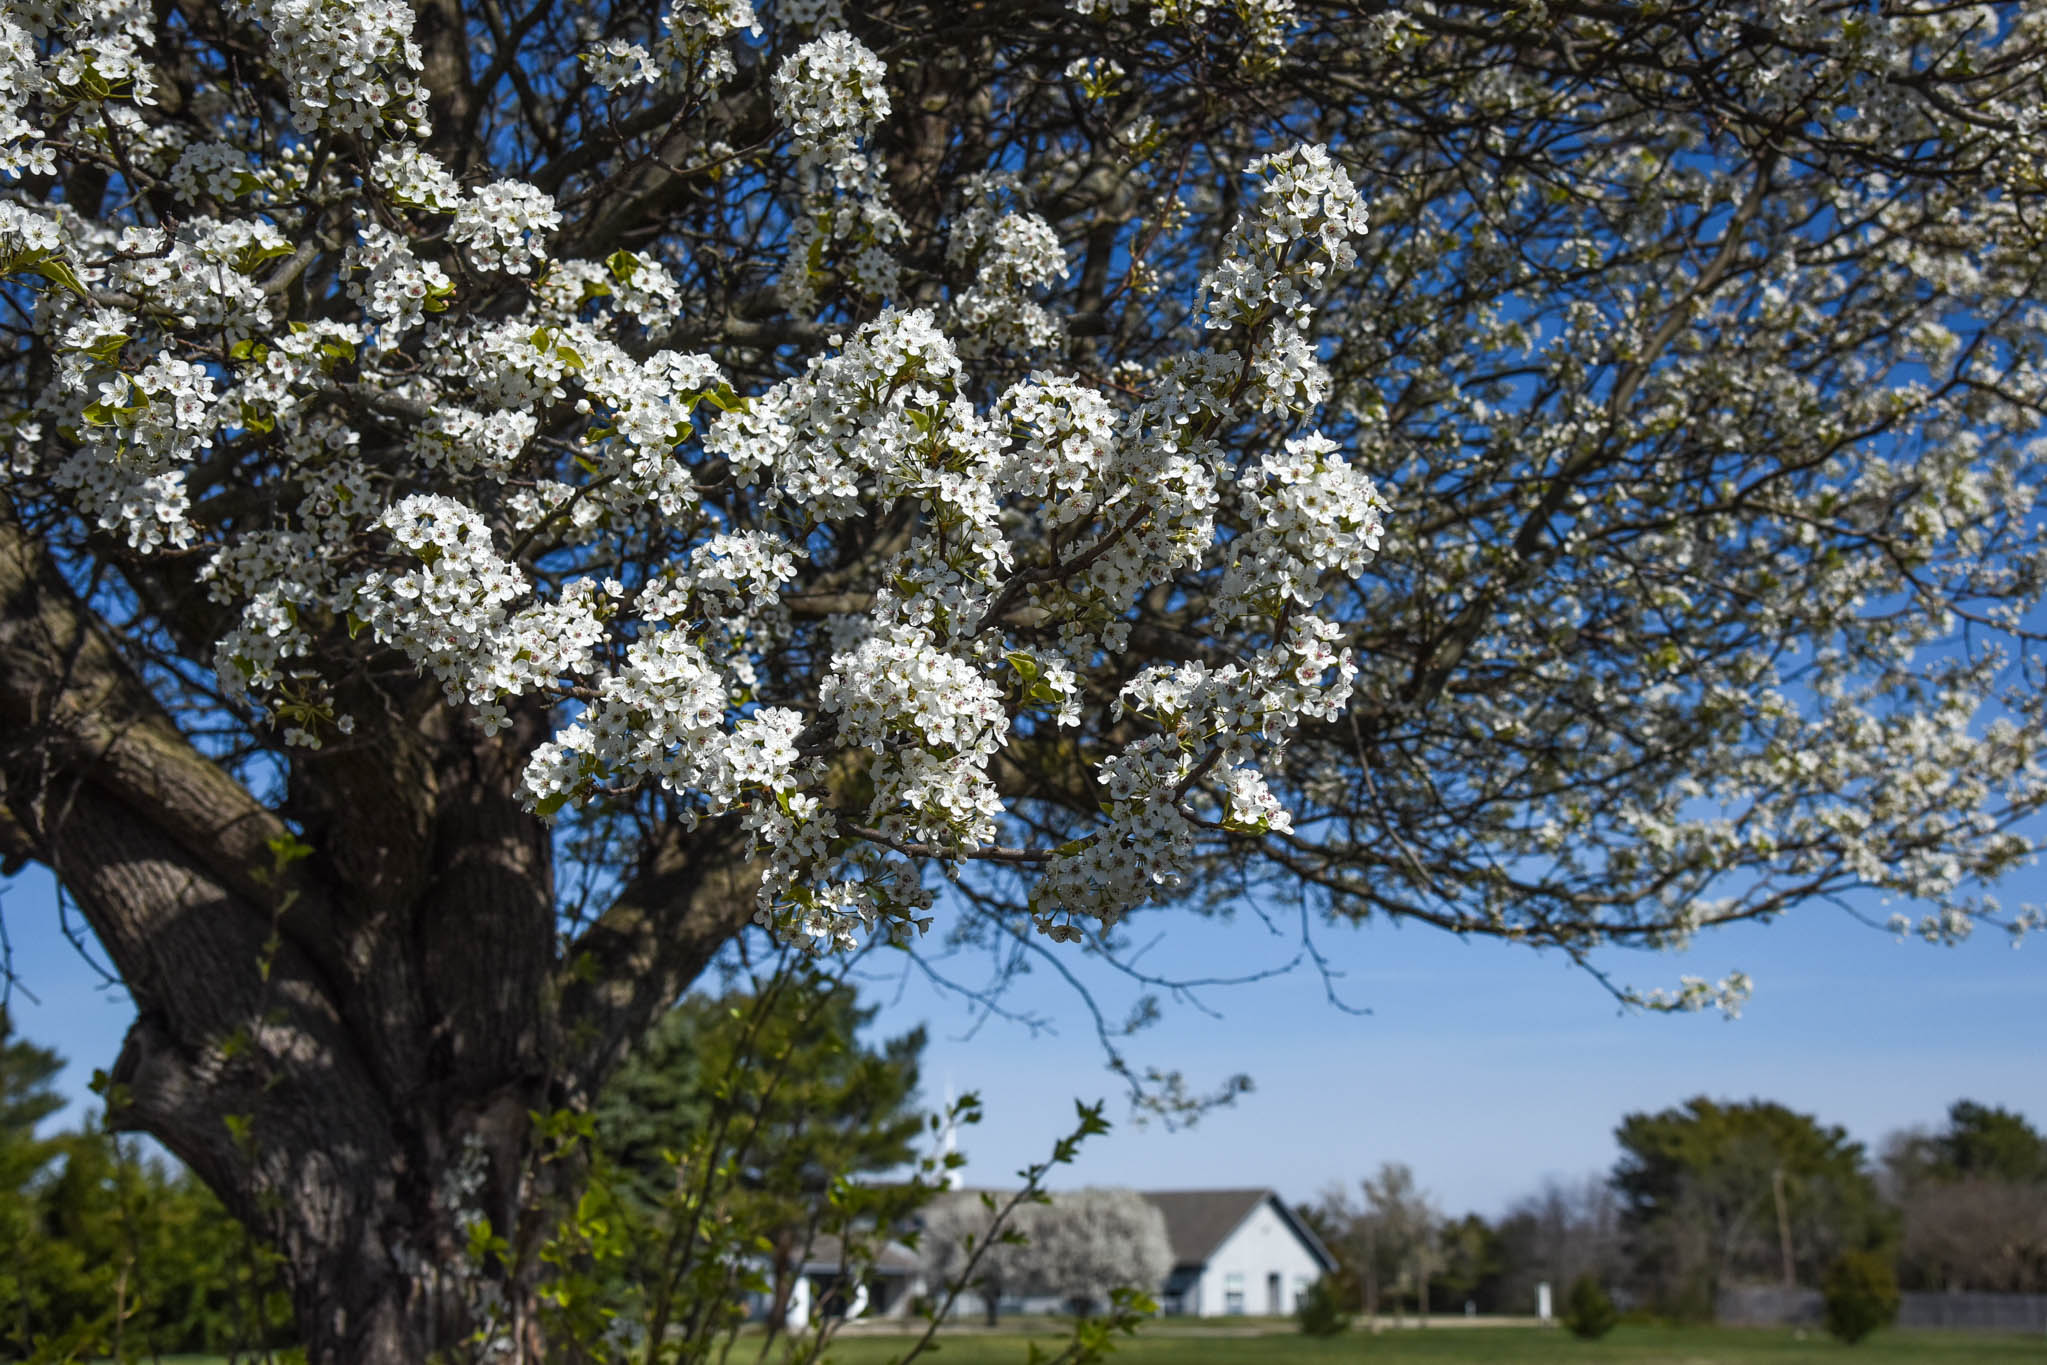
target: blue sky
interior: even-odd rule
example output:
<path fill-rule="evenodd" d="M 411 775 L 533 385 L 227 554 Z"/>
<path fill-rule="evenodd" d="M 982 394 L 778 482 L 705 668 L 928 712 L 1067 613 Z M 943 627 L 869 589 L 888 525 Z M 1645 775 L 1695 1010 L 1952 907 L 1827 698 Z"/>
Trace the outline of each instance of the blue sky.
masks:
<path fill-rule="evenodd" d="M 1612 1163 L 1611 1130 L 1624 1112 L 1673 1104 L 1694 1094 L 1776 1100 L 1843 1126 L 1872 1147 L 1893 1128 L 1936 1123 L 1955 1098 L 2002 1104 L 2047 1125 L 2047 937 L 2013 948 L 1996 932 L 1951 949 L 1894 939 L 1825 906 L 1706 936 L 1686 955 L 1623 954 L 1607 960 L 1618 980 L 1644 988 L 1740 968 L 1756 978 L 1756 996 L 1739 1020 L 1624 1014 L 1595 982 L 1554 955 L 1380 925 L 1317 936 L 1358 1016 L 1333 1008 L 1313 971 L 1203 992 L 1210 1014 L 1179 1004 L 1130 1044 L 1133 1061 L 1183 1069 L 1197 1088 L 1243 1070 L 1257 1089 L 1189 1130 L 1138 1129 L 1126 1121 L 1087 1149 L 1060 1182 L 1166 1187 L 1269 1184 L 1296 1200 L 1369 1173 L 1383 1160 L 1406 1160 L 1447 1211 L 1496 1214 L 1547 1174 L 1574 1177 Z M 968 1007 L 895 964 L 871 958 L 866 991 L 881 1006 L 878 1033 L 929 1023 L 925 1090 L 934 1102 L 950 1084 L 982 1092 L 987 1120 L 962 1136 L 969 1183 L 1003 1184 L 1070 1125 L 1073 1099 L 1109 1097 L 1114 1118 L 1126 1113 L 1081 1001 L 1043 966 L 1014 985 L 1006 1003 L 1052 1021 L 1038 1032 L 994 1018 L 975 1031 Z M 35 1001 L 17 991 L 11 1007 L 21 1033 L 66 1055 L 65 1093 L 87 1103 L 91 1069 L 111 1064 L 131 1009 L 61 938 L 47 876 L 32 870 L 0 888 L 16 968 Z M 1147 966 L 1162 974 L 1242 975 L 1289 960 L 1297 943 L 1247 915 L 1219 924 L 1182 912 L 1155 912 Z M 1110 1017 L 1122 1018 L 1135 991 L 1066 951 Z M 2008 902 L 2041 899 L 2042 873 L 2024 869 L 2004 888 Z M 972 980 L 979 962 L 961 961 L 960 975 Z"/>

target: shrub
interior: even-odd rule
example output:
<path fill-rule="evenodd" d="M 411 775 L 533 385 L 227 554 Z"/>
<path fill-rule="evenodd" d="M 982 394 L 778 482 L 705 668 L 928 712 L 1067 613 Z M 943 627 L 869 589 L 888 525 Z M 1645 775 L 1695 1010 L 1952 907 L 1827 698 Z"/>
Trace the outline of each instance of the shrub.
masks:
<path fill-rule="evenodd" d="M 1313 1283 L 1298 1299 L 1295 1314 L 1300 1329 L 1304 1334 L 1320 1337 L 1340 1334 L 1348 1330 L 1352 1317 L 1344 1307 L 1337 1286 L 1330 1276 L 1324 1276 Z"/>
<path fill-rule="evenodd" d="M 1618 1313 L 1610 1297 L 1594 1275 L 1587 1273 L 1579 1276 L 1573 1283 L 1567 1296 L 1562 1317 L 1564 1324 L 1579 1338 L 1590 1340 L 1601 1337 L 1611 1330 L 1618 1318 Z"/>
<path fill-rule="evenodd" d="M 1894 1269 L 1888 1259 L 1870 1251 L 1857 1251 L 1844 1254 L 1830 1266 L 1822 1282 L 1825 1323 L 1830 1333 L 1845 1343 L 1855 1344 L 1879 1327 L 1889 1325 L 1897 1316 L 1900 1300 Z"/>

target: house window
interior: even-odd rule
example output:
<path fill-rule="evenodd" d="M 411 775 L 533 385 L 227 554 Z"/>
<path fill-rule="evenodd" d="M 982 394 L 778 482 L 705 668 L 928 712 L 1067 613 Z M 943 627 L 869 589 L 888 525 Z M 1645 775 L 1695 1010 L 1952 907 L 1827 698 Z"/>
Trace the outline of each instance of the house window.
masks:
<path fill-rule="evenodd" d="M 1230 1273 L 1225 1276 L 1224 1293 L 1224 1312 L 1229 1315 L 1242 1315 L 1246 1312 L 1245 1293 L 1245 1276 L 1241 1273 Z"/>

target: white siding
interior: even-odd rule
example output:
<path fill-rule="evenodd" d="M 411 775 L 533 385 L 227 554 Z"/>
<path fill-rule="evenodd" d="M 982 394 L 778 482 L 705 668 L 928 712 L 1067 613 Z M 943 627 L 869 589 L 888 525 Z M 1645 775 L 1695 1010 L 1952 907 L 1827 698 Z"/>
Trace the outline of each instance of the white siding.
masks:
<path fill-rule="evenodd" d="M 1292 1314 L 1300 1288 L 1314 1281 L 1323 1272 L 1315 1257 L 1267 1199 L 1228 1237 L 1210 1258 L 1185 1311 L 1209 1318 L 1228 1313 L 1227 1292 L 1232 1274 L 1242 1276 L 1244 1313 L 1249 1315 Z M 1270 1302 L 1269 1287 L 1273 1275 L 1278 1275 L 1277 1305 Z"/>

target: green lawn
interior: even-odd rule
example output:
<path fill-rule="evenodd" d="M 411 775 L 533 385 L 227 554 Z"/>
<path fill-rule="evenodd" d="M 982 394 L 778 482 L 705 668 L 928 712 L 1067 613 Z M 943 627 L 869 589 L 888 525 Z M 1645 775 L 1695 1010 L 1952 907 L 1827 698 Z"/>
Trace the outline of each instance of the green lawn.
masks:
<path fill-rule="evenodd" d="M 1254 1335 L 1168 1326 L 1142 1331 L 1119 1350 L 1114 1360 L 1152 1365 L 1313 1365 L 1320 1362 L 1416 1363 L 1489 1365 L 1494 1362 L 1612 1365 L 1988 1365 L 2047 1365 L 2047 1337 L 1947 1332 L 1883 1332 L 1850 1349 L 1818 1333 L 1800 1339 L 1788 1330 L 1621 1327 L 1599 1342 L 1580 1342 L 1565 1331 L 1507 1327 L 1445 1328 L 1313 1339 L 1286 1332 Z M 941 1334 L 939 1352 L 920 1358 L 920 1365 L 1023 1365 L 1032 1339 L 1055 1348 L 1061 1337 L 1048 1328 L 1039 1332 Z M 884 1365 L 910 1345 L 908 1336 L 842 1336 L 827 1357 L 835 1365 Z M 225 1365 L 221 1357 L 163 1357 L 163 1365 Z M 742 1341 L 731 1357 L 731 1365 L 752 1365 L 751 1343 Z"/>
<path fill-rule="evenodd" d="M 1948 1365 L 2042 1365 L 2047 1362 L 2047 1338 L 1950 1332 L 1883 1332 L 1850 1349 L 1817 1332 L 1801 1339 L 1784 1329 L 1746 1329 L 1619 1327 L 1599 1342 L 1582 1342 L 1561 1330 L 1479 1327 L 1355 1334 L 1315 1340 L 1295 1334 L 1232 1336 L 1167 1327 L 1144 1331 L 1117 1352 L 1116 1360 L 1198 1365 L 1250 1365 L 1350 1361 L 1389 1362 L 1592 1362 L 1598 1365 L 1801 1365 L 1824 1361 L 1848 1365 L 1903 1365 L 1907 1362 Z M 1054 1345 L 1056 1336 L 942 1334 L 943 1350 L 927 1359 L 934 1365 L 1022 1365 L 1029 1339 Z M 905 1338 L 842 1336 L 829 1355 L 835 1365 L 883 1365 L 909 1345 Z M 739 1350 L 734 1361 L 750 1358 Z"/>

